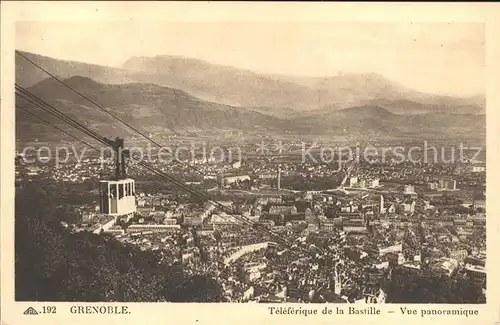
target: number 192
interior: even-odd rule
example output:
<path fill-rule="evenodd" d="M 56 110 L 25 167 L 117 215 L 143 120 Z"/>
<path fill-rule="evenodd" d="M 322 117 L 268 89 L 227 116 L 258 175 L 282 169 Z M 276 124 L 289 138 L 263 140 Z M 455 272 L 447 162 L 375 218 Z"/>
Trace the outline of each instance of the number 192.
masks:
<path fill-rule="evenodd" d="M 56 306 L 43 306 L 42 309 L 42 313 L 47 314 L 51 314 L 52 312 L 52 314 L 56 313 Z"/>

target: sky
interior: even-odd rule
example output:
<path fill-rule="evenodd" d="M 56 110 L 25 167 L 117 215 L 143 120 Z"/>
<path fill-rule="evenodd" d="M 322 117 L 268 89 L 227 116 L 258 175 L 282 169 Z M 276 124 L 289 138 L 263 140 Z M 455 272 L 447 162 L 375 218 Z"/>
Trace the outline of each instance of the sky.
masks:
<path fill-rule="evenodd" d="M 250 22 L 246 23 L 198 22 L 142 22 L 138 21 L 106 22 L 17 22 L 15 40 L 17 49 L 57 58 L 118 67 L 133 56 L 178 55 L 205 60 L 211 63 L 226 65 L 247 69 L 260 73 L 326 77 L 344 73 L 375 72 L 418 91 L 455 96 L 467 96 L 484 93 L 485 81 L 485 34 L 484 25 L 479 23 L 440 23 L 328 22 L 324 23 L 290 22 Z"/>

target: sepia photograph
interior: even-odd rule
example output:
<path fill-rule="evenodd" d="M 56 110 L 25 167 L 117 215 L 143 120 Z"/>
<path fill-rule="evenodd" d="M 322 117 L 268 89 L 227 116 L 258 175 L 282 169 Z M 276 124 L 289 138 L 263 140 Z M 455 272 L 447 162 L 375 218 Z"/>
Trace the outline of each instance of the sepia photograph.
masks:
<path fill-rule="evenodd" d="M 491 106 L 487 67 L 490 30 L 485 21 L 375 20 L 247 19 L 98 19 L 29 19 L 19 14 L 11 25 L 12 88 L 1 92 L 11 94 L 12 153 L 2 144 L 2 157 L 11 156 L 13 177 L 1 181 L 13 189 L 11 231 L 12 298 L 25 316 L 61 313 L 58 303 L 68 303 L 65 314 L 135 314 L 132 303 L 199 303 L 232 306 L 253 304 L 268 316 L 313 320 L 316 314 L 358 315 L 414 315 L 415 319 L 479 317 L 495 297 L 488 240 L 499 233 L 486 197 L 491 189 L 491 154 L 498 154 L 498 144 L 491 146 Z M 2 203 L 2 216 L 8 219 L 8 211 Z"/>
<path fill-rule="evenodd" d="M 324 302 L 367 303 L 485 303 L 486 286 L 486 213 L 484 24 L 466 23 L 126 23 L 18 22 L 16 26 L 16 114 L 15 297 L 22 301 Z M 132 44 L 146 33 L 149 38 Z"/>

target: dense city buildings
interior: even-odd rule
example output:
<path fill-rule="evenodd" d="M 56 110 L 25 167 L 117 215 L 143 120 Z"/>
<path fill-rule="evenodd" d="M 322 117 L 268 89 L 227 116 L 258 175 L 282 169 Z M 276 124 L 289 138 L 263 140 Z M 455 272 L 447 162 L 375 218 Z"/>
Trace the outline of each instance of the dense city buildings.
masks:
<path fill-rule="evenodd" d="M 464 169 L 460 174 L 443 164 L 375 163 L 351 161 L 341 168 L 332 164 L 298 163 L 290 156 L 283 155 L 279 157 L 247 156 L 237 162 L 204 162 L 196 165 L 206 176 L 201 177 L 180 164 L 155 162 L 158 168 L 175 175 L 183 175 L 184 183 L 209 195 L 209 200 L 202 201 L 173 186 L 157 186 L 153 175 L 139 166 L 130 166 L 125 177 L 112 177 L 113 161 L 103 164 L 95 157 L 79 162 L 68 162 L 56 169 L 40 164 L 30 165 L 18 160 L 16 172 L 19 192 L 27 184 L 49 182 L 59 191 L 83 185 L 85 200 L 68 205 L 78 217 L 71 220 L 61 217 L 59 221 L 71 233 L 91 232 L 98 236 L 112 236 L 121 243 L 160 254 L 163 262 L 170 266 L 181 266 L 186 274 L 207 276 L 220 286 L 225 301 L 298 302 L 451 302 L 483 303 L 486 286 L 485 258 L 486 246 L 485 237 L 486 221 L 484 187 L 485 172 Z M 406 297 L 404 292 L 411 283 L 420 283 L 422 291 Z M 98 184 L 83 175 L 103 175 Z M 462 293 L 454 293 L 453 288 L 462 288 Z"/>

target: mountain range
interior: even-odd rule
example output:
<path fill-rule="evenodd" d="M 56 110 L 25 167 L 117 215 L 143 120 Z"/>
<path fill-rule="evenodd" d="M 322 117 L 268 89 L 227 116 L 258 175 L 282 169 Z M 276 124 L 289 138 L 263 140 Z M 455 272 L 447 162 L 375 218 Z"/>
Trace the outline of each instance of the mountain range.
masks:
<path fill-rule="evenodd" d="M 249 70 L 217 65 L 199 60 L 173 56 L 133 57 L 117 68 L 56 59 L 25 52 L 20 52 L 69 84 L 124 119 L 151 132 L 197 132 L 211 130 L 238 130 L 262 132 L 289 132 L 334 134 L 349 132 L 389 136 L 420 134 L 451 137 L 455 135 L 466 136 L 483 136 L 485 132 L 485 96 L 458 98 L 428 94 L 417 92 L 377 74 L 343 74 L 326 78 L 313 78 L 258 74 Z M 46 75 L 20 56 L 16 56 L 16 83 L 73 115 L 89 121 L 98 127 L 105 127 L 117 133 L 123 132 L 123 128 L 116 124 L 104 112 L 100 112 L 89 103 Z M 18 127 L 28 133 L 36 129 L 29 126 L 24 114 L 18 113 Z"/>

